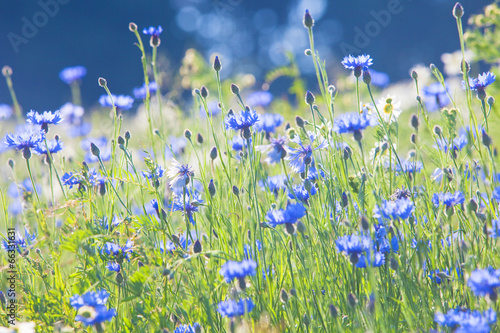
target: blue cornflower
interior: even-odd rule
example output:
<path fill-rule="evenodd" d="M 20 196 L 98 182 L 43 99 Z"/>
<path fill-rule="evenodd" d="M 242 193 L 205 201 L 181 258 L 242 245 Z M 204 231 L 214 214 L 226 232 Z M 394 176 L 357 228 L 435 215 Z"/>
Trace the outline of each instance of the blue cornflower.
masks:
<path fill-rule="evenodd" d="M 243 148 L 248 148 L 248 141 L 243 139 L 241 136 L 237 135 L 235 135 L 232 140 L 230 144 L 233 150 L 234 150 L 237 152 L 243 151 Z M 239 154 L 235 154 L 234 157 L 239 160 L 240 160 L 240 158 Z M 250 143 L 250 150 L 251 152 L 252 144 L 252 140 L 251 138 L 249 139 Z"/>
<path fill-rule="evenodd" d="M 30 178 L 26 178 L 21 184 L 17 184 L 13 182 L 10 184 L 7 193 L 12 199 L 18 198 L 25 193 L 29 193 L 33 192 L 33 187 Z M 42 191 L 40 184 L 36 184 L 36 189 L 38 193 L 41 193 Z"/>
<path fill-rule="evenodd" d="M 280 162 L 286 155 L 286 138 L 282 136 L 278 136 L 277 138 L 271 138 L 269 145 L 265 145 L 257 146 L 256 150 L 263 152 L 267 152 L 267 156 L 265 160 L 266 162 L 271 164 Z"/>
<path fill-rule="evenodd" d="M 372 247 L 372 241 L 370 237 L 366 236 L 350 235 L 339 237 L 336 241 L 336 247 L 339 252 L 343 252 L 351 258 L 351 262 L 356 263 L 359 261 L 361 255 L 366 252 L 370 251 Z"/>
<path fill-rule="evenodd" d="M 375 86 L 377 86 L 383 88 L 389 84 L 390 83 L 390 79 L 388 74 L 381 72 L 376 71 L 372 69 L 370 70 L 371 78 L 371 84 Z"/>
<path fill-rule="evenodd" d="M 226 122 L 226 129 L 240 130 L 244 135 L 243 135 L 245 139 L 250 138 L 250 127 L 256 124 L 259 119 L 259 114 L 258 116 L 255 110 L 251 111 L 252 110 L 245 110 L 238 115 L 232 114 L 227 117 Z"/>
<path fill-rule="evenodd" d="M 496 312 L 492 309 L 487 310 L 482 313 L 476 310 L 471 312 L 470 310 L 457 308 L 449 310 L 446 314 L 438 313 L 435 314 L 434 321 L 440 325 L 452 328 L 454 333 L 468 333 L 472 332 L 483 333 L 487 333 L 491 331 L 490 325 L 494 324 L 497 319 Z"/>
<path fill-rule="evenodd" d="M 328 146 L 328 142 L 324 139 L 319 143 L 317 147 L 313 149 L 311 145 L 303 145 L 302 141 L 297 134 L 291 141 L 299 145 L 299 148 L 293 148 L 286 145 L 286 149 L 288 154 L 285 158 L 285 160 L 288 160 L 293 172 L 297 173 L 301 173 L 305 171 L 306 165 L 312 165 L 314 162 L 312 155 L 313 150 L 316 150 L 325 148 Z M 307 133 L 312 145 L 317 137 L 314 133 L 310 131 Z"/>
<path fill-rule="evenodd" d="M 494 199 L 500 202 L 500 186 L 495 188 L 492 194 Z"/>
<path fill-rule="evenodd" d="M 220 273 L 224 278 L 227 283 L 228 283 L 235 279 L 243 279 L 247 276 L 255 276 L 256 270 L 257 265 L 255 261 L 251 260 L 244 260 L 240 262 L 234 261 L 228 261 L 221 267 Z"/>
<path fill-rule="evenodd" d="M 277 175 L 275 176 L 269 176 L 266 181 L 260 180 L 259 181 L 259 185 L 262 189 L 264 192 L 267 188 L 268 190 L 276 195 L 281 191 L 285 190 L 287 182 L 288 181 L 286 175 Z"/>
<path fill-rule="evenodd" d="M 109 321 L 116 316 L 116 310 L 112 309 L 108 310 L 105 304 L 106 304 L 110 294 L 104 290 L 100 290 L 96 292 L 91 291 L 86 293 L 81 296 L 77 294 L 70 298 L 70 303 L 77 311 L 76 321 L 81 321 L 84 325 L 89 326 L 95 325 L 107 321 Z"/>
<path fill-rule="evenodd" d="M 364 70 L 368 69 L 373 63 L 373 61 L 370 56 L 371 55 L 365 54 L 364 55 L 360 55 L 356 57 L 349 55 L 343 58 L 342 63 L 346 69 L 359 70 L 363 69 Z"/>
<path fill-rule="evenodd" d="M 183 197 L 183 193 L 174 193 L 174 199 L 171 207 L 168 207 L 175 211 L 180 211 L 187 216 L 190 222 L 195 226 L 195 222 L 193 216 L 195 212 L 198 212 L 199 206 L 203 204 L 203 200 L 201 200 L 201 195 L 195 190 L 191 191 L 187 189 L 185 198 Z"/>
<path fill-rule="evenodd" d="M 436 206 L 434 207 L 439 207 L 441 203 L 442 204 L 443 204 L 448 208 L 464 203 L 465 199 L 464 195 L 461 191 L 457 191 L 454 193 L 435 193 L 432 198 L 432 203 Z"/>
<path fill-rule="evenodd" d="M 72 125 L 79 125 L 82 123 L 82 119 L 85 112 L 84 108 L 82 106 L 73 104 L 69 102 L 66 103 L 60 107 L 59 111 L 65 123 Z"/>
<path fill-rule="evenodd" d="M 190 238 L 190 236 L 186 234 L 182 234 L 178 236 L 179 240 L 178 246 L 186 251 L 192 244 L 191 236 L 194 241 L 196 241 L 197 237 L 195 233 L 193 231 Z M 165 250 L 171 253 L 177 248 L 177 245 L 170 241 L 167 241 L 166 246 L 165 245 L 163 241 L 160 241 L 159 244 L 160 251 L 162 254 Z"/>
<path fill-rule="evenodd" d="M 163 176 L 165 172 L 165 170 L 162 166 L 158 165 L 153 169 L 155 170 L 143 171 L 142 170 L 141 175 L 145 178 L 149 179 L 150 180 L 157 180 Z"/>
<path fill-rule="evenodd" d="M 394 169 L 398 174 L 405 173 L 410 173 L 415 174 L 413 173 L 418 173 L 423 169 L 423 165 L 422 162 L 418 161 L 406 160 L 400 160 L 400 163 L 395 163 L 394 168 Z"/>
<path fill-rule="evenodd" d="M 490 228 L 488 228 L 488 233 L 489 237 L 496 238 L 500 237 L 500 220 L 492 220 L 491 223 L 492 223 L 492 227 Z"/>
<path fill-rule="evenodd" d="M 377 125 L 378 121 L 372 116 L 366 113 L 347 113 L 341 115 L 335 119 L 334 118 L 333 130 L 339 134 L 348 133 L 352 133 L 356 135 L 360 135 L 362 130 L 366 129 L 368 127 Z"/>
<path fill-rule="evenodd" d="M 111 271 L 120 272 L 121 268 L 120 264 L 115 262 L 109 262 L 107 266 L 106 264 L 106 268 Z"/>
<path fill-rule="evenodd" d="M 467 283 L 467 284 L 471 289 L 473 293 L 477 296 L 496 295 L 496 288 L 500 287 L 500 269 L 496 270 L 490 267 L 486 269 L 478 269 L 472 272 Z"/>
<path fill-rule="evenodd" d="M 315 165 L 315 163 L 312 163 L 310 168 L 308 170 L 307 180 L 313 181 L 319 178 L 319 176 L 324 177 L 325 175 L 324 171 L 320 169 L 319 172 Z"/>
<path fill-rule="evenodd" d="M 27 122 L 36 125 L 40 125 L 42 130 L 46 133 L 48 132 L 48 124 L 59 124 L 63 119 L 61 115 L 59 110 L 53 112 L 49 111 L 44 111 L 43 113 L 39 113 L 33 110 L 29 111 L 26 116 L 27 118 Z"/>
<path fill-rule="evenodd" d="M 307 204 L 310 197 L 311 196 L 316 194 L 317 190 L 315 186 L 313 184 L 310 191 L 307 191 L 303 183 L 299 185 L 294 185 L 292 190 L 294 191 L 292 193 L 289 189 L 288 192 L 288 197 L 291 199 L 296 199 Z"/>
<path fill-rule="evenodd" d="M 284 122 L 284 118 L 282 115 L 278 114 L 274 114 L 266 113 L 267 114 L 258 115 L 259 119 L 258 120 L 255 124 L 255 130 L 259 132 L 265 130 L 266 134 L 273 133 L 275 132 L 277 127 L 278 127 Z"/>
<path fill-rule="evenodd" d="M 184 324 L 179 326 L 175 329 L 173 333 L 195 333 L 199 331 L 201 332 L 201 326 L 197 323 L 192 324 L 194 325 L 186 325 Z"/>
<path fill-rule="evenodd" d="M 0 104 L 0 120 L 5 120 L 9 118 L 10 118 L 13 113 L 12 109 L 9 105 L 5 104 Z"/>
<path fill-rule="evenodd" d="M 69 136 L 73 138 L 79 137 L 83 137 L 87 135 L 91 132 L 92 128 L 92 124 L 87 122 L 82 122 L 82 123 L 78 125 L 74 125 L 68 128 L 67 132 L 68 136 Z"/>
<path fill-rule="evenodd" d="M 31 234 L 25 226 L 24 231 L 24 236 L 18 231 L 15 232 L 14 240 L 7 238 L 7 242 L 6 240 L 2 240 L 2 244 L 5 251 L 12 251 L 17 250 L 18 253 L 21 254 L 30 249 L 34 244 L 36 240 L 36 233 Z"/>
<path fill-rule="evenodd" d="M 47 145 L 45 145 L 45 142 L 39 142 L 34 148 L 35 153 L 39 154 L 40 155 L 44 154 L 48 154 L 47 150 L 47 146 L 51 155 L 57 153 L 63 149 L 64 147 L 63 143 L 60 140 L 56 139 L 52 139 L 54 140 L 47 141 Z"/>
<path fill-rule="evenodd" d="M 136 88 L 134 88 L 133 93 L 135 98 L 138 99 L 146 99 L 147 91 L 147 89 L 145 83 L 144 83 L 142 87 Z M 158 86 L 156 82 L 150 82 L 148 86 L 150 95 L 158 90 Z"/>
<path fill-rule="evenodd" d="M 444 88 L 440 82 L 435 82 L 423 88 L 424 101 L 428 111 L 431 112 L 441 109 L 447 105 L 451 102 L 447 92 L 448 86 L 446 83 Z"/>
<path fill-rule="evenodd" d="M 372 256 L 371 251 L 367 251 L 366 253 L 359 256 L 359 260 L 356 264 L 356 267 L 361 268 L 366 268 L 367 266 L 378 267 L 379 267 L 385 263 L 385 257 L 383 253 L 379 252 L 374 252 Z"/>
<path fill-rule="evenodd" d="M 252 259 L 253 261 L 252 249 L 250 245 L 246 244 L 244 244 L 244 256 L 246 260 Z M 262 245 L 260 241 L 256 239 L 255 243 L 256 249 L 260 252 L 262 249 Z"/>
<path fill-rule="evenodd" d="M 266 220 L 268 225 L 274 228 L 278 225 L 283 224 L 292 224 L 298 222 L 296 221 L 306 215 L 306 211 L 305 207 L 301 204 L 288 204 L 287 209 L 272 210 L 268 211 L 266 215 Z"/>
<path fill-rule="evenodd" d="M 376 218 L 381 218 L 399 220 L 405 220 L 409 218 L 413 212 L 415 208 L 415 206 L 412 200 L 405 198 L 401 198 L 394 201 L 383 200 L 381 206 L 376 205 L 373 211 L 373 216 Z"/>
<path fill-rule="evenodd" d="M 101 95 L 100 99 L 99 97 L 99 102 L 102 107 L 113 107 L 113 103 L 116 108 L 120 110 L 128 110 L 132 108 L 135 99 L 128 95 L 112 95 L 112 100 L 109 95 Z"/>
<path fill-rule="evenodd" d="M 257 91 L 249 94 L 246 98 L 246 103 L 251 106 L 255 107 L 259 106 L 264 107 L 268 106 L 272 101 L 273 99 L 273 95 L 268 91 Z"/>
<path fill-rule="evenodd" d="M 173 189 L 181 189 L 190 183 L 190 179 L 194 176 L 194 170 L 187 164 L 182 164 L 178 162 L 178 161 L 174 159 L 171 165 L 168 170 L 167 176 L 171 179 L 169 186 Z"/>
<path fill-rule="evenodd" d="M 466 133 L 464 133 L 453 139 L 452 144 L 450 144 L 449 140 L 445 138 L 439 138 L 437 139 L 437 143 L 434 147 L 447 153 L 450 148 L 451 148 L 451 153 L 462 150 L 463 148 L 467 146 L 468 142 L 468 138 Z"/>
<path fill-rule="evenodd" d="M 110 242 L 105 243 L 102 249 L 102 252 L 112 256 L 118 259 L 119 260 L 123 260 L 123 258 L 125 258 L 129 260 L 129 254 L 133 252 L 132 248 L 133 248 L 134 244 L 132 240 L 127 240 L 127 242 L 124 246 L 120 246 L 117 244 Z"/>
<path fill-rule="evenodd" d="M 144 35 L 148 35 L 158 37 L 163 31 L 163 30 L 161 26 L 158 26 L 158 28 L 156 28 L 152 26 L 148 27 L 150 28 L 145 28 L 143 29 L 143 33 Z"/>
<path fill-rule="evenodd" d="M 219 303 L 217 311 L 224 317 L 232 318 L 233 317 L 238 317 L 250 312 L 251 312 L 255 305 L 250 298 L 245 299 L 241 299 L 237 302 L 234 300 L 230 299 Z"/>
<path fill-rule="evenodd" d="M 32 128 L 25 128 L 23 131 L 15 134 L 9 133 L 5 136 L 5 141 L 8 148 L 14 148 L 19 151 L 23 150 L 23 156 L 28 160 L 31 156 L 31 149 L 34 149 L 38 144 L 38 143 L 43 141 L 45 136 L 43 131 Z"/>
<path fill-rule="evenodd" d="M 59 74 L 59 78 L 64 82 L 67 84 L 70 84 L 76 81 L 80 80 L 85 76 L 86 76 L 87 72 L 86 68 L 82 66 L 75 66 L 73 67 L 68 67 L 63 69 Z"/>
<path fill-rule="evenodd" d="M 496 77 L 493 73 L 489 72 L 484 72 L 483 74 L 479 74 L 477 78 L 469 78 L 469 82 L 471 90 L 476 91 L 484 91 L 485 88 L 495 82 Z"/>
<path fill-rule="evenodd" d="M 74 172 L 66 172 L 61 178 L 63 185 L 67 185 L 71 189 L 73 186 L 78 185 L 82 182 L 82 178 L 81 175 L 73 173 Z"/>

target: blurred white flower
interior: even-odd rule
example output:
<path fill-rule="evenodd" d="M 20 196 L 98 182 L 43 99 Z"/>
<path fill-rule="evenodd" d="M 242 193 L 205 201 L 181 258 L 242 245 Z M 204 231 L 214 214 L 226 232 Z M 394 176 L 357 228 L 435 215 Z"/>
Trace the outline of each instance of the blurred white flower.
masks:
<path fill-rule="evenodd" d="M 377 108 L 381 116 L 385 121 L 389 123 L 396 122 L 398 117 L 402 113 L 401 104 L 399 101 L 395 101 L 393 96 L 389 95 L 385 98 L 382 98 L 377 101 Z"/>

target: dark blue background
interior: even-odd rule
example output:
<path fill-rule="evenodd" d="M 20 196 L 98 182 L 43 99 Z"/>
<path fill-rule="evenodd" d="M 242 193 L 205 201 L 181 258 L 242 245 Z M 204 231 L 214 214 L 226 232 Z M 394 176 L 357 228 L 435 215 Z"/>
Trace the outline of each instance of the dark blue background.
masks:
<path fill-rule="evenodd" d="M 59 71 L 66 66 L 83 65 L 89 70 L 82 87 L 84 106 L 93 106 L 103 91 L 97 84 L 97 78 L 101 76 L 106 78 L 112 91 L 118 94 L 131 93 L 132 87 L 142 85 L 142 73 L 138 49 L 133 45 L 135 38 L 128 28 L 128 22 L 136 22 L 140 28 L 152 25 L 162 25 L 164 29 L 160 51 L 172 60 L 173 66 L 177 66 L 186 49 L 192 47 L 200 48 L 208 60 L 208 51 L 225 44 L 227 48 L 241 48 L 238 56 L 227 59 L 225 69 L 227 75 L 230 71 L 251 70 L 259 78 L 268 69 L 280 63 L 271 61 L 257 40 L 269 37 L 274 28 L 276 36 L 283 30 L 297 27 L 305 31 L 301 22 L 304 5 L 308 8 L 308 1 L 302 1 L 298 5 L 296 1 L 228 0 L 112 0 L 106 1 L 88 0 L 84 1 L 72 0 L 59 8 L 59 12 L 25 44 L 20 44 L 17 54 L 7 37 L 9 33 L 21 34 L 23 16 L 33 21 L 33 15 L 41 9 L 37 1 L 4 0 L 0 20 L 0 66 L 9 65 L 14 69 L 14 82 L 18 97 L 25 110 L 32 108 L 38 110 L 55 109 L 70 99 L 70 90 L 58 77 Z M 441 0 L 400 0 L 403 9 L 401 13 L 392 17 L 390 24 L 379 33 L 362 52 L 370 53 L 375 63 L 374 68 L 389 73 L 392 80 L 407 78 L 410 67 L 417 63 L 428 64 L 432 62 L 440 65 L 440 55 L 444 52 L 456 51 L 459 47 L 455 20 L 450 13 L 455 1 Z M 321 3 L 327 6 L 316 24 L 320 55 L 328 58 L 330 65 L 338 63 L 343 55 L 339 43 L 343 42 L 352 44 L 355 26 L 364 29 L 365 24 L 373 19 L 369 12 L 381 10 L 387 7 L 388 0 L 360 0 L 338 1 L 312 1 L 311 13 L 315 17 L 314 4 Z M 239 37 L 226 45 L 224 38 L 210 39 L 200 37 L 199 31 L 187 32 L 181 29 L 176 20 L 179 10 L 187 6 L 194 8 L 201 14 L 213 13 L 210 18 L 232 23 L 225 35 L 242 33 L 246 40 Z M 269 30 L 259 31 L 259 22 L 254 19 L 254 14 L 266 7 L 274 13 L 271 20 L 264 20 L 263 24 L 270 24 Z M 491 1 L 485 0 L 462 1 L 466 11 L 466 19 L 471 13 L 476 13 Z M 11 103 L 3 77 L 0 86 L 0 103 Z M 300 52 L 295 52 L 297 59 L 304 63 L 303 47 Z M 305 65 L 303 70 L 307 73 L 310 69 Z M 248 52 L 242 52 L 248 45 Z"/>

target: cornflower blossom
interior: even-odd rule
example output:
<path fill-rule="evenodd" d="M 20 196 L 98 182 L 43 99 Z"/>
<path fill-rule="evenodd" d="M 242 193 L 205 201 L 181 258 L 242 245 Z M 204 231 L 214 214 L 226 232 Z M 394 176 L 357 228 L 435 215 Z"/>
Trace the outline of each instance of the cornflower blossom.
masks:
<path fill-rule="evenodd" d="M 415 206 L 412 200 L 404 198 L 403 198 L 392 201 L 382 200 L 382 206 L 376 205 L 373 211 L 373 217 L 378 218 L 390 219 L 397 220 L 404 220 L 408 219 L 415 210 Z"/>
<path fill-rule="evenodd" d="M 291 141 L 299 145 L 299 148 L 293 148 L 289 146 L 286 146 L 287 154 L 285 160 L 289 161 L 289 164 L 293 172 L 298 173 L 305 172 L 306 165 L 311 165 L 314 161 L 312 154 L 314 150 L 323 149 L 329 145 L 327 141 L 320 137 L 322 139 L 315 148 L 311 147 L 316 139 L 316 135 L 312 132 L 309 131 L 307 134 L 309 139 L 311 143 L 310 145 L 304 145 L 297 134 Z"/>
<path fill-rule="evenodd" d="M 272 210 L 268 211 L 266 215 L 266 220 L 268 225 L 274 228 L 278 225 L 285 224 L 293 224 L 297 222 L 297 220 L 301 218 L 306 215 L 306 210 L 304 206 L 300 204 L 289 204 L 286 209 Z"/>
<path fill-rule="evenodd" d="M 174 159 L 171 165 L 168 170 L 167 175 L 171 180 L 169 186 L 173 189 L 181 189 L 189 184 L 191 178 L 194 174 L 194 169 L 187 164 L 182 164 L 178 162 L 178 161 Z"/>
<path fill-rule="evenodd" d="M 257 146 L 256 151 L 267 152 L 267 156 L 265 161 L 270 164 L 278 163 L 287 155 L 286 148 L 286 138 L 282 136 L 278 136 L 278 137 L 270 139 L 270 144 Z"/>
<path fill-rule="evenodd" d="M 257 265 L 255 261 L 251 260 L 244 260 L 240 262 L 234 261 L 227 261 L 222 267 L 220 271 L 220 275 L 222 275 L 227 283 L 228 283 L 235 279 L 243 279 L 247 276 L 255 276 L 256 270 Z"/>
<path fill-rule="evenodd" d="M 96 292 L 91 291 L 81 295 L 76 294 L 70 298 L 70 303 L 77 311 L 76 321 L 81 321 L 86 326 L 92 326 L 100 324 L 106 321 L 109 321 L 116 316 L 116 310 L 112 309 L 108 310 L 105 304 L 106 304 L 110 294 L 104 290 L 100 290 Z"/>
<path fill-rule="evenodd" d="M 72 67 L 68 67 L 63 69 L 59 74 L 59 78 L 64 82 L 69 85 L 76 81 L 80 80 L 84 77 L 86 76 L 87 72 L 86 68 L 82 66 L 76 66 Z"/>
<path fill-rule="evenodd" d="M 268 113 L 264 114 L 258 115 L 259 119 L 255 124 L 254 127 L 256 131 L 260 132 L 263 131 L 267 134 L 273 133 L 275 132 L 277 127 L 278 127 L 284 122 L 284 118 L 282 115 L 278 114 L 273 114 Z"/>
<path fill-rule="evenodd" d="M 240 299 L 238 302 L 234 300 L 230 299 L 220 302 L 218 305 L 217 311 L 224 317 L 232 318 L 241 316 L 252 311 L 255 306 L 253 302 L 250 298 L 245 299 Z"/>
<path fill-rule="evenodd" d="M 113 107 L 113 105 L 119 110 L 124 110 L 124 111 L 128 110 L 132 108 L 135 99 L 130 96 L 126 95 L 111 95 L 112 97 L 111 99 L 109 95 L 101 95 L 99 99 L 99 102 L 102 107 Z"/>

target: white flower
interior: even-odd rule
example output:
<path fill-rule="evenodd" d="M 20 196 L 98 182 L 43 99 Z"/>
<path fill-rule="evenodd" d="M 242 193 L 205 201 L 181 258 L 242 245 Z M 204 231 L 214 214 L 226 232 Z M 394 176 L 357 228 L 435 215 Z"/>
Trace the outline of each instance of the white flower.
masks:
<path fill-rule="evenodd" d="M 381 116 L 385 121 L 389 123 L 396 122 L 398 117 L 402 113 L 401 104 L 400 102 L 396 102 L 392 96 L 387 96 L 386 98 L 382 98 L 378 100 L 377 104 L 377 108 Z"/>

